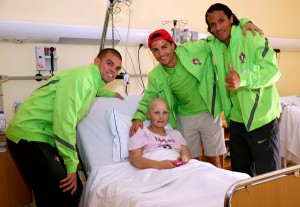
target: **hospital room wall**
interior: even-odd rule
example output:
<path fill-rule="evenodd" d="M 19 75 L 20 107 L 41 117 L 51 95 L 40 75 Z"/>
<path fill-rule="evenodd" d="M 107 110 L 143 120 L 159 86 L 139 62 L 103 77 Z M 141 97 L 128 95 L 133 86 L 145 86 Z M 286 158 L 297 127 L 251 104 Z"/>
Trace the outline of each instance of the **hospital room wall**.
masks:
<path fill-rule="evenodd" d="M 105 15 L 107 0 L 84 0 L 79 1 L 69 0 L 59 0 L 45 1 L 29 0 L 25 1 L 13 0 L 2 0 L 0 4 L 0 20 L 8 20 L 38 22 L 60 24 L 69 24 L 95 26 L 103 26 Z M 121 6 L 121 12 L 115 15 L 116 19 L 115 24 L 116 28 L 127 28 L 130 21 L 130 28 L 150 30 L 161 28 L 171 29 L 173 24 L 162 25 L 162 21 L 171 20 L 188 20 L 190 30 L 197 31 L 202 33 L 206 33 L 206 25 L 204 19 L 204 15 L 207 8 L 212 4 L 217 2 L 206 0 L 189 0 L 187 4 L 183 4 L 181 0 L 168 0 L 164 1 L 158 0 L 135 0 L 128 9 L 125 5 Z M 266 0 L 262 2 L 258 0 L 248 1 L 229 0 L 221 2 L 230 7 L 239 18 L 244 17 L 248 17 L 257 25 L 262 28 L 266 35 L 270 37 L 293 38 L 300 39 L 300 31 L 297 26 L 300 15 L 298 11 L 300 4 L 298 0 L 280 1 Z M 39 45 L 46 46 L 50 44 L 41 43 L 27 43 L 23 44 L 7 43 L 0 42 L 0 73 L 6 74 L 10 76 L 31 76 L 36 74 L 35 67 L 35 60 L 34 47 Z M 300 83 L 297 79 L 300 73 L 298 68 L 300 64 L 300 52 L 281 52 L 278 57 L 282 76 L 277 85 L 281 96 L 289 95 L 300 94 Z M 73 45 L 51 44 L 57 48 L 58 60 L 58 71 L 66 69 L 70 67 L 90 64 L 97 53 L 99 49 L 99 45 Z M 13 101 L 16 100 L 24 101 L 29 94 L 45 81 L 38 82 L 33 80 L 27 80 L 25 81 L 9 81 L 2 85 L 4 97 L 4 108 L 6 116 L 9 121 L 13 115 L 12 110 Z M 125 53 L 125 47 L 121 45 L 115 46 L 121 53 L 123 57 L 123 67 L 130 73 L 139 73 L 139 65 L 137 60 L 138 46 L 131 46 L 127 48 L 130 53 Z M 140 58 L 141 73 L 147 74 L 157 63 L 150 52 L 148 48 L 143 47 L 139 50 Z M 127 89 L 128 94 L 140 94 L 143 89 L 137 81 L 140 78 L 131 78 L 132 82 Z M 121 80 L 116 80 L 115 82 L 108 84 L 108 88 L 115 90 L 125 95 L 125 88 Z M 43 72 L 42 75 L 49 75 L 49 72 Z M 144 84 L 147 85 L 147 78 L 144 78 Z"/>

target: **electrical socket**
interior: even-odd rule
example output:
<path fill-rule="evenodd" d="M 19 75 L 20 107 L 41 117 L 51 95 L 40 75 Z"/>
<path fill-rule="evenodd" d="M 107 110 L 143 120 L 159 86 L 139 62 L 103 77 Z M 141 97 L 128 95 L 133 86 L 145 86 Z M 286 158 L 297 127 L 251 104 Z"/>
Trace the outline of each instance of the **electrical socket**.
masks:
<path fill-rule="evenodd" d="M 16 37 L 14 41 L 14 43 L 19 44 L 23 44 L 25 42 L 26 38 L 24 37 Z"/>

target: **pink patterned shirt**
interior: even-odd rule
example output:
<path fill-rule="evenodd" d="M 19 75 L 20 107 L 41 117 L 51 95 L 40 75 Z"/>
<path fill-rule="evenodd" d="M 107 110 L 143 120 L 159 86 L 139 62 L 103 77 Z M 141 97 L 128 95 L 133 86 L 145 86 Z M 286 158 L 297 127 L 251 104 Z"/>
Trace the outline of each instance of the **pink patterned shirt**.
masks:
<path fill-rule="evenodd" d="M 181 147 L 182 145 L 186 145 L 186 141 L 178 130 L 170 129 L 165 129 L 167 134 L 166 136 L 162 136 L 154 133 L 149 130 L 148 128 L 144 127 L 143 129 L 139 128 L 139 129 L 129 140 L 128 145 L 129 151 L 141 148 L 143 148 L 143 154 L 147 153 L 148 152 L 156 151 L 162 149 L 171 149 L 176 151 L 179 152 L 181 151 Z"/>

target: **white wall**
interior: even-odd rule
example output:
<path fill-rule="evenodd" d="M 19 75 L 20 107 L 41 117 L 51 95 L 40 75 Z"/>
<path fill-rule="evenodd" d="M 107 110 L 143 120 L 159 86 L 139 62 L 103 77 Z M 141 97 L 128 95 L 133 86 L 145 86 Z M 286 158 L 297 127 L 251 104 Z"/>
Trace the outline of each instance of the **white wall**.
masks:
<path fill-rule="evenodd" d="M 20 0 L 2 0 L 0 3 L 0 20 L 9 20 L 63 24 L 87 25 L 92 26 L 103 26 L 105 16 L 107 0 L 53 0 L 49 1 L 31 0 L 22 1 Z M 150 1 L 146 0 L 133 0 L 132 5 L 128 8 L 122 4 L 121 8 L 121 12 L 115 15 L 115 26 L 118 28 L 127 28 L 129 23 L 130 28 L 137 29 L 154 30 L 160 28 L 171 28 L 173 24 L 162 25 L 162 21 L 171 20 L 188 20 L 190 29 L 200 32 L 206 32 L 206 26 L 204 16 L 205 12 L 210 5 L 217 2 L 208 0 L 191 0 L 184 2 L 181 0 L 154 0 Z M 250 1 L 229 0 L 221 2 L 228 5 L 240 19 L 242 17 L 247 17 L 264 30 L 265 34 L 270 37 L 300 38 L 300 31 L 298 25 L 300 2 L 296 0 L 280 1 L 267 0 L 263 1 L 256 0 Z M 37 43 L 35 44 L 31 43 L 19 44 L 0 42 L 0 73 L 12 76 L 31 76 L 36 74 L 35 67 L 35 58 L 34 47 L 38 45 L 49 46 L 48 44 Z M 70 67 L 90 64 L 98 52 L 100 46 L 96 45 L 74 45 L 50 44 L 57 48 L 58 60 L 58 71 L 66 69 Z M 283 75 L 277 85 L 281 95 L 285 95 L 300 94 L 300 84 L 296 77 L 299 77 L 300 53 L 296 52 L 291 53 L 287 52 L 280 55 L 280 67 Z M 9 81 L 2 85 L 4 96 L 4 109 L 8 122 L 12 116 L 12 106 L 14 100 L 24 101 L 24 99 L 42 83 L 40 82 L 25 80 L 27 81 Z M 134 68 L 139 74 L 137 58 L 138 47 L 130 47 L 128 48 L 133 65 L 123 46 L 119 45 L 115 47 L 121 52 L 123 59 L 123 65 L 128 73 L 135 73 Z M 157 64 L 148 49 L 142 47 L 140 50 L 140 62 L 142 73 L 147 73 Z M 132 82 L 128 89 L 128 94 L 138 94 L 142 92 L 141 86 L 135 82 L 136 78 L 132 78 Z M 117 80 L 113 83 L 109 84 L 109 88 L 125 95 L 125 88 L 120 80 Z M 49 72 L 43 72 L 43 75 L 49 75 Z M 148 84 L 145 77 L 145 84 Z"/>

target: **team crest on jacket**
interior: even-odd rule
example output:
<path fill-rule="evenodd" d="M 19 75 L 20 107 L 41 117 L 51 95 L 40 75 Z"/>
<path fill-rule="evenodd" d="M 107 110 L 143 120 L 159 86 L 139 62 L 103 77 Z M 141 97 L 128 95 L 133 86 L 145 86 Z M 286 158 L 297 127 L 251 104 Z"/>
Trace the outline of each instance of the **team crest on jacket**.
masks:
<path fill-rule="evenodd" d="M 244 63 L 245 59 L 245 53 L 242 52 L 239 57 L 242 63 Z"/>
<path fill-rule="evenodd" d="M 201 65 L 202 64 L 198 58 L 193 58 L 192 62 L 193 60 L 193 64 L 197 65 Z"/>

